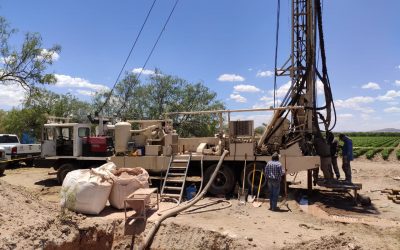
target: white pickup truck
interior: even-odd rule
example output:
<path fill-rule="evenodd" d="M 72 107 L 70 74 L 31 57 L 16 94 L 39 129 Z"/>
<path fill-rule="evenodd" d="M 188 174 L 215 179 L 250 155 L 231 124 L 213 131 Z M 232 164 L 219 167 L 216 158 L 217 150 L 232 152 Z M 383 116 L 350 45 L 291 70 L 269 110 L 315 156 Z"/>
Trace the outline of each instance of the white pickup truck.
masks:
<path fill-rule="evenodd" d="M 27 162 L 32 162 L 33 159 L 40 156 L 41 152 L 41 144 L 21 144 L 19 139 L 17 135 L 13 134 L 0 134 L 0 151 L 3 151 L 5 154 L 6 165 L 23 161 L 29 163 Z"/>

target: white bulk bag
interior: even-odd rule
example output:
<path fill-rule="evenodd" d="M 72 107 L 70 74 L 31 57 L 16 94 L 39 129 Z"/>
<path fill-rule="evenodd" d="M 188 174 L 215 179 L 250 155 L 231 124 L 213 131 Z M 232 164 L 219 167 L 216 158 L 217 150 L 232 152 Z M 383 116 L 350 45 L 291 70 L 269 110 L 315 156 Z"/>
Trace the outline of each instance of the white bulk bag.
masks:
<path fill-rule="evenodd" d="M 147 171 L 142 168 L 139 167 L 135 168 L 123 168 L 113 171 L 114 177 L 114 181 L 111 193 L 109 199 L 111 205 L 116 208 L 120 209 L 124 208 L 124 199 L 133 192 L 140 188 L 147 188 L 149 187 L 148 183 L 149 175 Z"/>
<path fill-rule="evenodd" d="M 69 172 L 64 179 L 61 191 L 61 206 L 77 212 L 88 214 L 99 214 L 105 207 L 112 188 L 112 181 L 110 169 L 107 162 L 106 167 L 100 167 L 96 169 L 89 169 L 77 170 Z"/>

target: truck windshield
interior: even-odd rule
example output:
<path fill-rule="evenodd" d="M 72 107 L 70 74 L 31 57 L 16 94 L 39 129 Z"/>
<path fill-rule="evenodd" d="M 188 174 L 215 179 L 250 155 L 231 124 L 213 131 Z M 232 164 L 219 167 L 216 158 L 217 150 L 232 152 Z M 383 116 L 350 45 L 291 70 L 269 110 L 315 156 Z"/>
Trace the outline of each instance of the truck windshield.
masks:
<path fill-rule="evenodd" d="M 0 138 L 0 143 L 19 143 L 17 136 L 1 135 Z"/>

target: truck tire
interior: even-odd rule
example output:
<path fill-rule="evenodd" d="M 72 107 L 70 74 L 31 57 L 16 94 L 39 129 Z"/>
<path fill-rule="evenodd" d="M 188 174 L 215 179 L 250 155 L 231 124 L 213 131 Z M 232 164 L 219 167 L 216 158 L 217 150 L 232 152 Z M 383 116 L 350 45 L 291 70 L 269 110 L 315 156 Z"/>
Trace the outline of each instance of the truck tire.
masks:
<path fill-rule="evenodd" d="M 57 179 L 60 185 L 61 184 L 62 186 L 63 181 L 68 173 L 71 171 L 75 170 L 77 168 L 74 165 L 74 164 L 69 163 L 65 163 L 61 165 L 57 171 Z"/>
<path fill-rule="evenodd" d="M 225 165 L 222 165 L 214 181 L 208 190 L 208 192 L 212 194 L 213 195 L 225 195 L 229 193 L 233 190 L 236 180 L 233 170 Z M 204 177 L 205 181 L 205 186 L 208 182 L 208 181 L 216 168 L 217 164 L 214 164 L 207 168 L 205 171 Z"/>
<path fill-rule="evenodd" d="M 245 187 L 247 187 L 250 195 L 251 194 L 256 195 L 258 190 L 259 183 L 261 175 L 261 172 L 265 172 L 264 171 L 265 164 L 264 164 L 260 162 L 256 162 L 253 190 L 252 187 L 252 181 L 254 169 L 254 162 L 252 162 L 246 165 L 246 174 L 245 178 L 243 175 L 243 171 L 242 170 L 241 177 L 241 182 L 239 183 L 243 183 L 243 179 L 244 177 L 245 179 Z M 267 188 L 267 184 L 266 179 L 263 174 L 263 179 L 261 183 L 260 194 L 264 194 L 266 192 Z"/>

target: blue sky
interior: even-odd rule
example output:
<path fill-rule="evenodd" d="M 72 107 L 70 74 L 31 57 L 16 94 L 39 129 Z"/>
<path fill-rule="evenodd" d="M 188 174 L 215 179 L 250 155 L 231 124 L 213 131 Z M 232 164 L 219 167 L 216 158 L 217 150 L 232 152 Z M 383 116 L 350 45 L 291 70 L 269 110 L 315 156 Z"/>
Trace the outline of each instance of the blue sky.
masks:
<path fill-rule="evenodd" d="M 218 93 L 218 98 L 224 101 L 229 109 L 265 107 L 270 105 L 273 80 L 272 74 L 274 62 L 276 0 L 180 0 L 167 28 L 146 68 L 148 74 L 157 67 L 167 74 L 179 76 L 191 82 L 201 81 L 212 90 Z M 358 130 L 365 131 L 387 127 L 400 127 L 400 19 L 398 15 L 400 0 L 385 0 L 384 3 L 368 0 L 336 0 L 323 2 L 325 39 L 329 74 L 339 116 L 337 130 Z M 41 32 L 46 47 L 59 43 L 63 47 L 50 71 L 58 75 L 59 83 L 51 89 L 61 93 L 69 91 L 84 100 L 90 100 L 90 93 L 112 86 L 152 2 L 148 0 L 97 1 L 91 0 L 56 1 L 44 0 L 38 1 L 0 0 L 0 13 L 15 27 L 21 31 L 11 40 L 17 45 L 26 31 Z M 142 66 L 175 0 L 158 0 L 140 39 L 126 67 L 129 71 Z M 290 0 L 282 0 L 279 64 L 283 64 L 290 52 Z M 12 105 L 17 106 L 22 94 L 12 89 L 3 87 L 0 91 L 0 108 L 10 109 Z M 253 118 L 257 124 L 268 121 L 269 113 L 236 115 L 240 119 Z M 283 94 L 288 78 L 278 78 L 278 84 Z"/>

